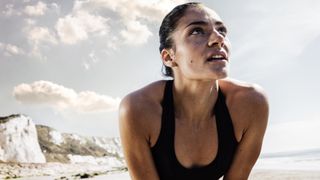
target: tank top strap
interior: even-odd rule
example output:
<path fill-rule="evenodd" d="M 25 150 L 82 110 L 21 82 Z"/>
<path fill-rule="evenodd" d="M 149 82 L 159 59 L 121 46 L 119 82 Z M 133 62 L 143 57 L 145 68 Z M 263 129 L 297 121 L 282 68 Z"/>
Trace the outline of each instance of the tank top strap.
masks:
<path fill-rule="evenodd" d="M 230 145 L 234 145 L 237 144 L 237 141 L 234 134 L 234 130 L 232 120 L 228 109 L 226 104 L 226 100 L 224 95 L 220 87 L 218 93 L 218 98 L 214 109 L 216 117 L 217 131 L 218 131 L 219 149 L 220 147 L 222 151 L 224 151 L 231 148 Z"/>
<path fill-rule="evenodd" d="M 173 144 L 173 140 L 171 143 L 172 138 L 174 135 L 174 127 L 175 123 L 174 118 L 174 114 L 173 95 L 173 80 L 167 80 L 166 83 L 164 92 L 164 96 L 162 104 L 163 110 L 163 115 L 161 121 L 161 131 L 166 133 L 163 134 L 166 140 L 170 140 L 169 144 Z"/>

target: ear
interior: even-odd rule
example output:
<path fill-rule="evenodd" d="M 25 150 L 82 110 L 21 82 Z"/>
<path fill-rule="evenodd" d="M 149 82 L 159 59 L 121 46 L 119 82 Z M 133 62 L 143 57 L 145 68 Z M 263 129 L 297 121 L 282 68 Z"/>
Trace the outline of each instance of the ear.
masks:
<path fill-rule="evenodd" d="M 177 66 L 177 64 L 175 58 L 174 51 L 171 49 L 163 49 L 161 52 L 161 57 L 164 65 L 169 67 L 173 67 Z"/>

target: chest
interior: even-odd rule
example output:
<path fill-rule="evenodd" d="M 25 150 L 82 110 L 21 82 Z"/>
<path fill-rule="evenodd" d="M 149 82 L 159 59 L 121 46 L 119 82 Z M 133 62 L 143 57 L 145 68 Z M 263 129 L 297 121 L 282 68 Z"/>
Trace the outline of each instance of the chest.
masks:
<path fill-rule="evenodd" d="M 214 160 L 217 154 L 218 148 L 218 132 L 217 127 L 215 121 L 215 117 L 202 126 L 197 127 L 188 125 L 183 123 L 180 123 L 178 119 L 175 122 L 174 148 L 176 158 L 182 166 L 187 167 L 200 166 L 204 166 L 208 164 Z"/>

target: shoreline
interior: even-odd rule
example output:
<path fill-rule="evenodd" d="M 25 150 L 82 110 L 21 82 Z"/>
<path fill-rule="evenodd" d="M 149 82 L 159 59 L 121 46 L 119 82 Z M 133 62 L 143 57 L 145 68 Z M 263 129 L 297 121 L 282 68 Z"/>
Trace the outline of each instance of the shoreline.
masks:
<path fill-rule="evenodd" d="M 320 170 L 291 170 L 273 169 L 257 169 L 253 170 L 249 177 L 249 180 L 295 180 L 316 180 L 320 179 Z"/>

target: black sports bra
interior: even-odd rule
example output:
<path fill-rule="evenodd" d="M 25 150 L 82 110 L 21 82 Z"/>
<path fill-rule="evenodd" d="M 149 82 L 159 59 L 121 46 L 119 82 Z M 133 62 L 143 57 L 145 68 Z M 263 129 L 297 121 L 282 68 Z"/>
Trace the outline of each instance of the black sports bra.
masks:
<path fill-rule="evenodd" d="M 174 146 L 175 122 L 174 108 L 172 86 L 173 88 L 173 81 L 171 80 L 166 82 L 162 104 L 163 111 L 162 114 L 161 127 L 160 134 L 156 143 L 151 149 L 152 154 L 156 169 L 161 180 L 184 180 L 188 179 L 201 180 L 213 180 L 218 179 L 224 175 L 228 170 L 232 162 L 235 151 L 238 143 L 235 137 L 232 121 L 229 112 L 225 103 L 225 97 L 219 89 L 218 98 L 213 110 L 215 114 L 218 134 L 218 151 L 216 157 L 212 162 L 205 166 L 189 168 L 182 166 L 175 155 Z"/>

